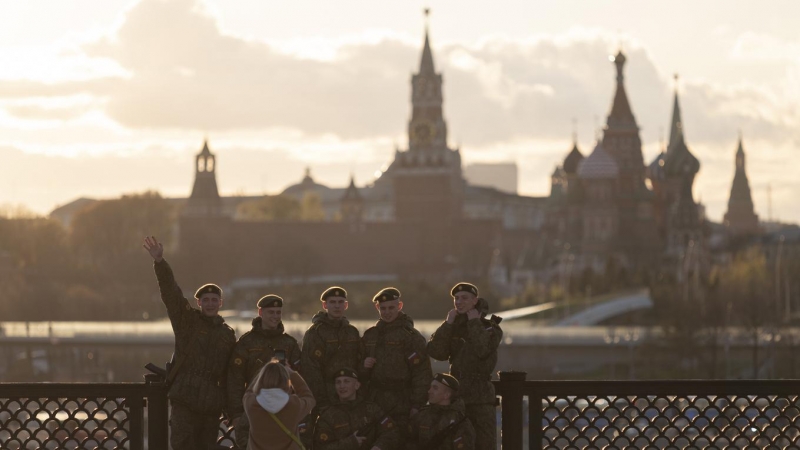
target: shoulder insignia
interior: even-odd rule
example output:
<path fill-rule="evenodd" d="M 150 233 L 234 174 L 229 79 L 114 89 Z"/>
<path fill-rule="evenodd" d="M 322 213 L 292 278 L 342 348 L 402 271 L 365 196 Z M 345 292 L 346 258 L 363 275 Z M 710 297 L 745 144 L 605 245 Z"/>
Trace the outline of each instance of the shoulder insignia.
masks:
<path fill-rule="evenodd" d="M 329 437 L 328 436 L 326 433 L 322 433 L 319 435 L 319 439 L 324 442 L 328 440 Z"/>
<path fill-rule="evenodd" d="M 236 365 L 242 365 L 243 362 L 241 358 L 235 358 L 234 363 Z"/>

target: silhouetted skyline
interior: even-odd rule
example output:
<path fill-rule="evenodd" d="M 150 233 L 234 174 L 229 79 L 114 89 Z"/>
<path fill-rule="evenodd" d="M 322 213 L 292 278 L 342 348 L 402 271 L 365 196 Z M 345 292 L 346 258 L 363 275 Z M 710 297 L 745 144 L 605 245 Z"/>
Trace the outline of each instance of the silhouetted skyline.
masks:
<path fill-rule="evenodd" d="M 748 154 L 748 169 L 756 211 L 767 220 L 767 182 L 772 184 L 772 217 L 800 221 L 800 211 L 792 202 L 800 187 L 785 163 L 798 152 L 799 47 L 792 20 L 800 5 L 784 1 L 765 9 L 747 2 L 675 2 L 647 5 L 622 0 L 606 4 L 502 2 L 488 10 L 485 5 L 448 2 L 377 5 L 362 1 L 289 5 L 191 0 L 84 1 L 77 6 L 44 1 L 3 6 L 10 13 L 0 20 L 0 55 L 16 63 L 0 68 L 0 157 L 9 171 L 0 181 L 0 204 L 25 204 L 41 214 L 81 196 L 105 198 L 154 188 L 168 196 L 186 196 L 193 175 L 187 163 L 206 135 L 221 158 L 218 176 L 224 194 L 277 192 L 302 178 L 305 167 L 311 165 L 318 181 L 345 187 L 352 172 L 360 185 L 369 182 L 391 157 L 396 146 L 406 146 L 404 126 L 410 114 L 408 78 L 416 65 L 424 27 L 423 6 L 431 6 L 430 33 L 438 70 L 445 76 L 444 95 L 452 145 L 461 147 L 464 163 L 513 161 L 518 164 L 520 193 L 546 196 L 552 169 L 570 150 L 574 117 L 581 149 L 591 149 L 595 130 L 607 113 L 615 75 L 607 57 L 621 45 L 627 51 L 629 97 L 641 129 L 645 162 L 660 152 L 659 137 L 668 135 L 673 73 L 679 72 L 684 119 L 693 151 L 703 164 L 694 188 L 712 220 L 722 219 L 732 181 L 738 129 L 742 129 Z"/>

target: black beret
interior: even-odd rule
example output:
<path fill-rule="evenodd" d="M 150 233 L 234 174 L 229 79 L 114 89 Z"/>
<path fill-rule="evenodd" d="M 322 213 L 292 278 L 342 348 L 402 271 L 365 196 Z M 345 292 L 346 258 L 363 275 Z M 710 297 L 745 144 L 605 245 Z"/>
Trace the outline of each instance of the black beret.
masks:
<path fill-rule="evenodd" d="M 476 286 L 470 283 L 462 282 L 455 285 L 451 290 L 451 296 L 455 297 L 458 292 L 468 292 L 478 297 L 478 290 Z"/>
<path fill-rule="evenodd" d="M 401 296 L 401 292 L 397 289 L 392 287 L 388 287 L 381 290 L 374 296 L 372 301 L 375 303 L 381 303 L 385 301 L 398 300 Z"/>
<path fill-rule="evenodd" d="M 349 377 L 358 380 L 358 376 L 356 372 L 352 369 L 348 368 L 341 368 L 335 373 L 333 378 L 343 377 Z"/>
<path fill-rule="evenodd" d="M 340 287 L 336 286 L 332 286 L 325 290 L 322 294 L 320 298 L 321 301 L 325 301 L 330 297 L 340 297 L 347 298 L 347 294 L 346 290 Z"/>
<path fill-rule="evenodd" d="M 459 388 L 459 382 L 455 377 L 448 373 L 438 373 L 434 375 L 433 379 L 447 386 L 452 389 L 457 391 Z"/>
<path fill-rule="evenodd" d="M 197 290 L 195 294 L 195 298 L 199 299 L 202 295 L 207 294 L 216 294 L 222 298 L 222 291 L 220 287 L 213 283 L 209 283 L 202 286 Z"/>
<path fill-rule="evenodd" d="M 257 303 L 257 308 L 276 307 L 283 307 L 283 300 L 280 296 L 272 294 L 268 294 L 260 299 Z"/>

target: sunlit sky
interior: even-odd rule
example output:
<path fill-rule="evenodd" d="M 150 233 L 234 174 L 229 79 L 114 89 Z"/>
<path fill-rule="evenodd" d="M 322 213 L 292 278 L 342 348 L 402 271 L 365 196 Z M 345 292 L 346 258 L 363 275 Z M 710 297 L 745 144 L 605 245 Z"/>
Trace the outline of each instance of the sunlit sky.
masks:
<path fill-rule="evenodd" d="M 688 145 L 702 163 L 694 190 L 712 220 L 722 219 L 732 182 L 737 135 L 742 131 L 753 197 L 760 217 L 768 218 L 768 184 L 772 187 L 772 218 L 800 222 L 800 171 L 793 159 L 800 156 L 800 1 L 776 0 L 767 3 L 735 0 L 677 1 L 496 0 L 316 1 L 221 0 L 0 0 L 0 168 L 0 204 L 22 204 L 42 214 L 79 197 L 107 198 L 153 188 L 168 196 L 188 196 L 193 178 L 193 158 L 206 136 L 218 159 L 218 181 L 222 193 L 275 193 L 300 180 L 307 165 L 318 182 L 341 187 L 353 173 L 358 185 L 368 184 L 407 142 L 405 132 L 410 110 L 410 75 L 418 66 L 425 25 L 422 9 L 430 7 L 429 29 L 437 68 L 444 76 L 445 111 L 451 145 L 460 146 L 465 164 L 514 160 L 520 167 L 519 192 L 528 195 L 547 195 L 550 174 L 570 149 L 575 118 L 580 149 L 586 154 L 610 107 L 615 75 L 607 56 L 621 47 L 627 52 L 626 83 L 648 163 L 657 155 L 668 128 L 677 72 Z"/>

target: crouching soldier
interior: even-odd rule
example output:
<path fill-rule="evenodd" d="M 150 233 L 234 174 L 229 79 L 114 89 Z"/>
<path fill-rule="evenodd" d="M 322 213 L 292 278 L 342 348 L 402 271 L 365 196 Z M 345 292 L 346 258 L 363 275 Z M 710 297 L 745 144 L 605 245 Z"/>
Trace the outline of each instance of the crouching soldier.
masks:
<path fill-rule="evenodd" d="M 426 349 L 426 340 L 414 327 L 414 321 L 402 311 L 403 304 L 399 290 L 390 287 L 382 290 L 374 296 L 373 301 L 380 317 L 376 325 L 366 330 L 362 339 L 362 355 L 366 357 L 360 368 L 362 381 L 368 381 L 367 390 L 367 399 L 379 405 L 395 422 L 399 429 L 403 430 L 407 428 L 409 416 L 417 413 L 427 401 L 427 393 L 432 377 L 431 365 Z"/>
<path fill-rule="evenodd" d="M 360 383 L 356 372 L 349 368 L 342 368 L 335 375 L 335 388 L 339 400 L 322 411 L 317 422 L 315 429 L 314 450 L 389 450 L 398 449 L 399 431 L 391 418 L 385 414 L 377 404 L 358 398 L 357 392 L 360 387 Z"/>
<path fill-rule="evenodd" d="M 234 331 L 218 313 L 222 305 L 222 291 L 216 284 L 207 284 L 199 288 L 195 294 L 197 309 L 185 298 L 175 279 L 171 268 L 163 256 L 163 246 L 153 237 L 146 237 L 143 246 L 154 260 L 154 266 L 162 301 L 166 307 L 175 337 L 175 353 L 167 378 L 171 383 L 168 395 L 171 405 L 170 420 L 170 443 L 173 450 L 197 450 L 215 444 L 218 436 L 220 416 L 225 405 L 225 369 L 236 340 Z"/>
<path fill-rule="evenodd" d="M 471 422 L 467 419 L 463 400 L 457 397 L 459 384 L 455 377 L 449 374 L 439 373 L 435 375 L 428 391 L 428 406 L 424 407 L 418 414 L 412 417 L 408 429 L 408 436 L 406 450 L 475 450 L 475 432 Z"/>
<path fill-rule="evenodd" d="M 244 411 L 242 400 L 249 383 L 252 382 L 263 366 L 274 358 L 278 359 L 281 364 L 286 363 L 294 370 L 298 370 L 301 356 L 299 345 L 293 337 L 285 332 L 282 320 L 282 307 L 284 302 L 281 297 L 272 294 L 263 297 L 257 302 L 258 316 L 252 320 L 252 329 L 241 336 L 233 350 L 228 367 L 227 385 L 228 403 L 228 413 L 231 418 L 230 422 L 235 428 L 235 441 L 237 448 L 247 449 L 250 425 Z"/>

